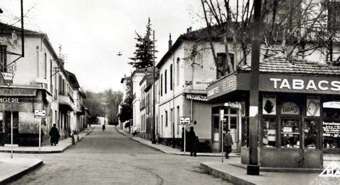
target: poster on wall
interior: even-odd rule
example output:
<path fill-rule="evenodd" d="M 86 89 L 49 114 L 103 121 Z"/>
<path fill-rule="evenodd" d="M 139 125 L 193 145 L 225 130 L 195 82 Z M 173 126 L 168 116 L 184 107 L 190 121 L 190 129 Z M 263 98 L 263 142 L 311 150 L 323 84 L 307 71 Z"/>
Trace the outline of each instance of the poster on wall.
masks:
<path fill-rule="evenodd" d="M 263 109 L 262 108 L 263 115 L 276 115 L 276 98 L 274 97 L 263 97 L 263 101 L 262 105 Z"/>
<path fill-rule="evenodd" d="M 307 98 L 306 105 L 306 115 L 309 116 L 319 117 L 320 115 L 320 99 L 316 98 Z"/>

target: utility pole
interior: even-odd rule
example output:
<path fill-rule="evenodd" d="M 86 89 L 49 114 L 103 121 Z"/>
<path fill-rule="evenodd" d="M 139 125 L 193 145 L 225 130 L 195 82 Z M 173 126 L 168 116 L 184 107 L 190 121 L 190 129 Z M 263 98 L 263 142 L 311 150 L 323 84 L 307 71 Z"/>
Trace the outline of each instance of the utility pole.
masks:
<path fill-rule="evenodd" d="M 154 144 L 156 143 L 155 130 L 156 121 L 155 117 L 156 99 L 156 92 L 155 87 L 156 83 L 156 74 L 155 66 L 156 68 L 155 59 L 155 30 L 153 30 L 153 52 L 152 50 L 153 56 L 153 60 L 152 58 L 153 66 L 152 72 L 153 80 L 153 96 L 152 94 L 153 98 L 152 119 L 151 130 L 152 134 L 151 135 L 152 139 L 151 137 L 152 144 Z"/>
<path fill-rule="evenodd" d="M 259 171 L 260 171 L 258 163 L 258 150 L 259 116 L 259 70 L 260 50 L 260 46 L 262 38 L 261 29 L 261 12 L 262 0 L 254 0 L 254 29 L 252 33 L 252 39 L 251 62 L 251 73 L 250 92 L 249 123 L 249 136 L 248 140 L 249 148 L 249 163 L 247 166 L 247 175 L 259 175 Z"/>

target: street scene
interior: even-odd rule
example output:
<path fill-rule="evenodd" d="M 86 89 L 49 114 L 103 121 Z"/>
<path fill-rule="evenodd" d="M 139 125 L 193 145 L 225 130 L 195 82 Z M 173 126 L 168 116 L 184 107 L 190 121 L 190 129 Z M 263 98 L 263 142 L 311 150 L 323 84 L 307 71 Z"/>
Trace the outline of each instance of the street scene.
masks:
<path fill-rule="evenodd" d="M 99 1 L 83 0 L 1 0 L 0 5 L 0 184 L 26 185 L 51 184 L 138 184 L 153 185 L 202 184 L 283 185 L 304 184 L 309 185 L 340 184 L 340 0 L 334 0 L 153 0 L 103 0 Z"/>

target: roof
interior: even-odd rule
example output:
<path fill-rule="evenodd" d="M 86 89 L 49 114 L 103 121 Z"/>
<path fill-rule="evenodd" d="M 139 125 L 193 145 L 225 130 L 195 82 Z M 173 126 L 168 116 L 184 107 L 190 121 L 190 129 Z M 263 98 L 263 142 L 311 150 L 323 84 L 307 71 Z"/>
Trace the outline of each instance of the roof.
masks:
<path fill-rule="evenodd" d="M 0 34 L 12 34 L 13 31 L 15 31 L 19 33 L 21 32 L 21 28 L 7 24 L 0 22 Z M 36 35 L 40 36 L 45 34 L 39 32 L 26 29 L 24 29 L 24 34 L 27 35 Z"/>
<path fill-rule="evenodd" d="M 300 74 L 305 74 L 326 75 L 340 75 L 340 66 L 336 66 L 328 64 L 322 64 L 314 62 L 312 62 L 304 60 L 299 60 L 292 62 L 290 62 L 282 58 L 273 58 L 269 59 L 265 59 L 264 61 L 260 62 L 260 72 L 268 72 L 279 73 Z M 238 70 L 245 71 L 250 71 L 251 67 L 249 66 L 243 66 Z"/>
<path fill-rule="evenodd" d="M 73 89 L 77 89 L 80 88 L 78 81 L 75 75 L 72 73 L 66 70 L 64 70 L 65 72 L 66 77 L 71 85 Z"/>
<path fill-rule="evenodd" d="M 58 56 L 55 51 L 46 33 L 43 33 L 26 29 L 24 29 L 24 35 L 27 36 L 33 36 L 40 37 L 45 43 L 47 47 L 50 51 L 53 56 L 53 58 L 54 56 L 57 60 Z M 22 29 L 18 27 L 10 25 L 0 22 L 0 35 L 11 35 L 14 30 L 15 32 L 16 30 L 17 34 L 21 33 Z"/>
<path fill-rule="evenodd" d="M 221 35 L 222 37 L 225 33 L 225 27 L 223 26 L 213 26 L 212 28 L 208 29 L 207 27 L 193 31 L 180 35 L 172 46 L 165 54 L 161 59 L 156 65 L 159 69 L 166 61 L 178 48 L 184 41 L 209 41 L 210 39 L 216 41 L 221 39 Z"/>

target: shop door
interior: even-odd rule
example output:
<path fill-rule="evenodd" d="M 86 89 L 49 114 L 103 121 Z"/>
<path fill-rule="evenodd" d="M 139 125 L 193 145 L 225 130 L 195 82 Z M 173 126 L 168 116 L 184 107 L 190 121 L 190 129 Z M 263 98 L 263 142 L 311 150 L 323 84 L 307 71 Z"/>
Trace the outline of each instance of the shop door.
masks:
<path fill-rule="evenodd" d="M 18 130 L 19 120 L 19 116 L 18 112 L 14 111 L 16 112 L 5 111 L 4 113 L 4 117 L 5 129 L 4 129 L 7 136 L 7 143 L 11 142 L 10 141 L 11 127 L 11 114 L 13 114 L 13 131 L 14 139 L 14 143 L 18 143 L 15 141 L 17 140 Z"/>
<path fill-rule="evenodd" d="M 237 115 L 227 114 L 225 114 L 224 130 L 229 130 L 233 140 L 233 144 L 234 143 L 232 147 L 233 150 L 237 150 L 238 148 L 239 135 L 238 126 L 237 126 L 239 122 Z"/>

